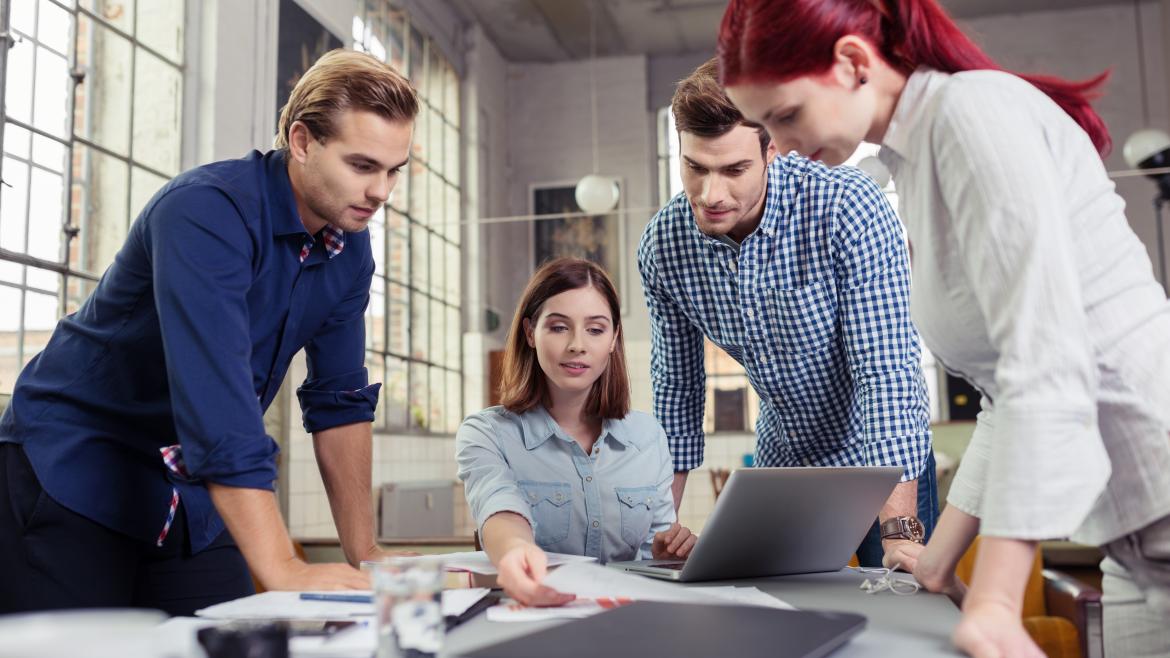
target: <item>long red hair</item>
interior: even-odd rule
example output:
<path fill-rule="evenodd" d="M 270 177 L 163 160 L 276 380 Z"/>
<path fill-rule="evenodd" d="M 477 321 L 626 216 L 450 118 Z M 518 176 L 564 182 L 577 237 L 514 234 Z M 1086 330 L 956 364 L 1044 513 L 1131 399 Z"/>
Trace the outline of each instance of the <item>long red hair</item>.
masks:
<path fill-rule="evenodd" d="M 935 0 L 731 0 L 721 22 L 717 49 L 723 85 L 756 82 L 781 82 L 805 75 L 825 73 L 832 64 L 834 46 L 840 37 L 854 33 L 872 43 L 891 66 L 909 76 L 919 65 L 949 73 L 980 69 L 1003 70 L 961 31 Z M 1106 156 L 1112 145 L 1106 124 L 1088 103 L 1108 76 L 1108 70 L 1086 81 L 1070 81 L 1050 76 L 1016 74 L 1048 95 L 1086 131 L 1099 153 Z"/>

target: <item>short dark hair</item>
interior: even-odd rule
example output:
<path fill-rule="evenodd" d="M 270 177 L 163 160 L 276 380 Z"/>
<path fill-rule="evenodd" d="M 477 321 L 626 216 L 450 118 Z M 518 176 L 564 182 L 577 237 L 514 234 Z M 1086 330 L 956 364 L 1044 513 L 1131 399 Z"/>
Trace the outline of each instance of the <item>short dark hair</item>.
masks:
<path fill-rule="evenodd" d="M 576 258 L 559 258 L 543 264 L 531 278 L 518 305 L 506 342 L 499 394 L 502 406 L 514 413 L 520 414 L 548 401 L 547 379 L 538 362 L 536 350 L 528 344 L 524 326 L 525 319 L 535 323 L 544 303 L 550 298 L 565 291 L 592 287 L 604 297 L 610 309 L 616 338 L 616 343 L 605 372 L 595 381 L 585 406 L 585 413 L 604 419 L 622 419 L 628 414 L 630 407 L 630 390 L 625 358 L 620 316 L 620 301 L 613 282 L 602 268 L 593 262 Z"/>
<path fill-rule="evenodd" d="M 770 138 L 766 130 L 758 124 L 747 121 L 726 95 L 719 82 L 717 60 L 712 58 L 700 66 L 690 75 L 678 83 L 672 100 L 671 107 L 677 130 L 708 138 L 723 136 L 741 124 L 756 129 L 759 135 L 761 155 L 766 157 Z"/>

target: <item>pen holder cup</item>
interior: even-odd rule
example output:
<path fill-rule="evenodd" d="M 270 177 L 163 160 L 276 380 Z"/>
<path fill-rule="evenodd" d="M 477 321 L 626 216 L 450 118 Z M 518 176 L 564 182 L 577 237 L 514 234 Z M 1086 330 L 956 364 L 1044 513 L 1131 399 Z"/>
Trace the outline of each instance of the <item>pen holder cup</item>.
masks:
<path fill-rule="evenodd" d="M 441 608 L 441 594 L 445 577 L 442 559 L 433 557 L 416 557 L 412 558 L 389 558 L 373 565 L 373 583 L 378 641 L 378 658 L 391 658 L 397 656 L 420 658 L 438 655 L 442 646 L 445 630 L 445 622 Z"/>

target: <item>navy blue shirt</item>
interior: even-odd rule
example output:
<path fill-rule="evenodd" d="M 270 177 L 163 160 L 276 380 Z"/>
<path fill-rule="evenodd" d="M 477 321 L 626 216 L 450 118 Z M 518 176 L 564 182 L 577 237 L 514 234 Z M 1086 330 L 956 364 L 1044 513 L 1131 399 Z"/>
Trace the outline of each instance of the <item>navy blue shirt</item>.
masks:
<path fill-rule="evenodd" d="M 262 415 L 276 395 L 293 356 L 305 347 L 309 375 L 297 391 L 307 432 L 373 419 L 380 384 L 368 385 L 364 361 L 364 317 L 374 265 L 368 232 L 344 234 L 344 249 L 332 257 L 318 238 L 302 261 L 301 250 L 311 240 L 298 214 L 283 154 L 273 151 L 195 168 L 170 181 L 145 205 L 117 256 L 88 300 L 75 313 L 60 320 L 46 348 L 30 362 L 18 378 L 10 405 L 0 422 L 0 440 L 21 443 L 46 492 L 58 503 L 111 529 L 154 542 L 167 521 L 174 490 L 180 494 L 193 552 L 207 547 L 224 529 L 203 482 L 271 490 L 276 474 L 277 444 L 265 434 Z M 180 444 L 186 476 L 167 469 L 160 449 Z"/>

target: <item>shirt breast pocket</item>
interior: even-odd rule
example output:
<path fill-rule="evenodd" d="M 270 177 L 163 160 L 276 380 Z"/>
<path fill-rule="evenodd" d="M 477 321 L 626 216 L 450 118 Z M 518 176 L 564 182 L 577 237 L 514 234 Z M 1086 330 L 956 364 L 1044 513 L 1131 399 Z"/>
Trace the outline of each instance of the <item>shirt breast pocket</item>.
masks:
<path fill-rule="evenodd" d="M 836 297 L 834 287 L 830 280 L 820 280 L 802 287 L 793 289 L 774 289 L 769 292 L 769 310 L 772 315 L 771 327 L 774 333 L 775 346 L 781 353 L 796 354 L 809 354 L 823 351 L 832 345 L 836 324 Z"/>
<path fill-rule="evenodd" d="M 622 539 L 631 547 L 636 549 L 641 546 L 648 536 L 653 520 L 653 505 L 657 490 L 655 486 L 642 486 L 638 487 L 614 487 L 619 502 Z"/>
<path fill-rule="evenodd" d="M 558 543 L 565 540 L 569 534 L 572 508 L 569 504 L 573 498 L 570 484 L 563 482 L 518 481 L 518 485 L 530 506 L 535 525 L 534 533 L 537 544 L 543 547 Z"/>

